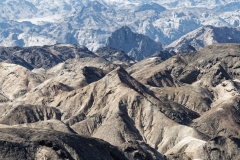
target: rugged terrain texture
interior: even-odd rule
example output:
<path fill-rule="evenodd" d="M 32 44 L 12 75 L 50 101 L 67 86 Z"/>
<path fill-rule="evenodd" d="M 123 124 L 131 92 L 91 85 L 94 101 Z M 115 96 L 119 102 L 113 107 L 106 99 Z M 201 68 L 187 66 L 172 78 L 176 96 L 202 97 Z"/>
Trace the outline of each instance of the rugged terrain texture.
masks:
<path fill-rule="evenodd" d="M 39 47 L 34 46 L 34 47 L 0 47 L 0 62 L 5 61 L 7 62 L 16 64 L 21 65 L 29 69 L 38 68 L 50 68 L 61 62 L 63 62 L 67 60 L 68 59 L 76 58 L 93 57 L 97 57 L 93 53 L 83 46 L 74 45 L 70 44 L 57 44 L 55 45 L 54 45 Z"/>
<path fill-rule="evenodd" d="M 119 64 L 123 66 L 126 65 L 132 64 L 136 62 L 135 58 L 131 57 L 128 56 L 124 51 L 118 50 L 114 48 L 108 47 L 104 47 L 97 49 L 95 53 L 96 54 L 101 57 L 115 64 Z"/>
<path fill-rule="evenodd" d="M 152 40 L 166 44 L 169 44 L 190 32 L 200 27 L 208 25 L 219 27 L 227 26 L 230 27 L 238 27 L 240 23 L 239 4 L 239 0 L 218 0 L 214 1 L 210 0 L 170 0 L 166 1 L 146 0 L 99 0 L 95 1 L 83 0 L 52 0 L 51 2 L 47 0 L 1 0 L 0 5 L 0 46 L 37 46 L 48 45 L 58 43 L 67 43 L 83 45 L 88 47 L 90 51 L 95 51 L 106 43 L 107 38 L 115 31 L 123 26 L 129 26 L 133 32 L 147 36 Z"/>
<path fill-rule="evenodd" d="M 140 34 L 133 33 L 129 27 L 125 26 L 113 32 L 109 38 L 107 40 L 106 46 L 113 48 L 115 48 L 123 51 L 129 55 L 129 56 L 133 57 L 137 60 L 142 60 L 145 58 L 150 56 L 157 51 L 159 51 L 163 49 L 163 44 L 154 41 L 148 37 L 144 35 Z"/>
<path fill-rule="evenodd" d="M 207 26 L 203 26 L 185 35 L 167 46 L 168 49 L 173 50 L 176 52 L 183 53 L 187 53 L 191 51 L 194 51 L 194 48 L 198 50 L 203 48 L 209 45 L 223 43 L 240 43 L 240 27 L 235 27 L 237 28 L 231 27 L 221 27 Z"/>
<path fill-rule="evenodd" d="M 1 151 L 0 156 L 1 159 L 30 159 L 39 159 L 37 160 L 46 159 L 69 159 L 73 160 L 78 159 L 86 160 L 93 159 L 99 160 L 104 159 L 108 160 L 119 159 L 128 160 L 121 151 L 115 147 L 112 146 L 108 143 L 95 139 L 89 137 L 85 137 L 74 134 L 59 132 L 51 130 L 35 129 L 24 127 L 24 128 L 0 126 L 0 136 L 1 134 L 0 143 L 0 147 Z"/>
<path fill-rule="evenodd" d="M 17 156 L 21 159 L 120 159 L 153 159 L 157 160 L 194 159 L 211 160 L 218 159 L 239 159 L 240 143 L 240 67 L 240 44 L 216 44 L 208 46 L 198 51 L 191 50 L 189 54 L 177 54 L 166 51 L 157 53 L 139 62 L 131 63 L 132 59 L 123 52 L 110 48 L 102 48 L 95 54 L 86 50 L 74 50 L 72 45 L 59 44 L 55 46 L 43 46 L 43 52 L 48 48 L 57 48 L 64 45 L 64 50 L 60 50 L 56 57 L 67 56 L 74 51 L 74 56 L 70 58 L 63 58 L 57 63 L 47 66 L 37 67 L 25 60 L 32 68 L 24 65 L 20 65 L 7 59 L 0 63 L 0 71 L 1 75 L 0 84 L 0 145 L 1 151 L 0 158 L 13 159 Z M 17 51 L 7 51 L 14 48 L 0 48 L 6 52 L 17 55 Z M 172 57 L 163 58 L 162 55 L 171 54 Z M 46 61 L 52 58 L 47 56 Z M 77 48 L 84 48 L 79 46 L 73 46 Z"/>

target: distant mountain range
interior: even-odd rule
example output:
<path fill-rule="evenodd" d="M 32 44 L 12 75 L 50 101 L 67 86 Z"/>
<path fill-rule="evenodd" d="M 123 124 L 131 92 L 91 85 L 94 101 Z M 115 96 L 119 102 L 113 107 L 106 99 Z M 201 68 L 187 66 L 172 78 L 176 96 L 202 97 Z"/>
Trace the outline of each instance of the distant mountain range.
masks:
<path fill-rule="evenodd" d="M 219 27 L 207 26 L 203 26 L 189 33 L 168 45 L 167 48 L 170 49 L 174 50 L 176 52 L 181 52 L 181 50 L 189 45 L 190 45 L 196 49 L 198 50 L 203 48 L 208 45 L 222 43 L 240 43 L 240 27 L 235 28 L 231 27 Z"/>
<path fill-rule="evenodd" d="M 217 27 L 227 26 L 228 27 L 235 27 L 239 26 L 239 21 L 240 17 L 239 10 L 239 1 L 224 0 L 216 1 L 204 0 L 206 1 L 189 0 L 179 1 L 175 0 L 158 2 L 154 0 L 150 1 L 141 0 L 141 1 L 132 0 L 124 1 L 109 1 L 105 0 L 95 1 L 90 1 L 86 0 L 82 1 L 70 0 L 66 1 L 60 0 L 49 1 L 31 0 L 25 0 L 21 1 L 15 0 L 0 0 L 0 46 L 36 46 L 49 45 L 57 43 L 67 43 L 84 45 L 94 52 L 100 47 L 105 46 L 107 39 L 115 31 L 123 26 L 127 26 L 135 33 L 142 34 L 157 42 L 167 45 L 178 39 L 188 33 L 200 27 L 207 25 L 211 25 Z"/>

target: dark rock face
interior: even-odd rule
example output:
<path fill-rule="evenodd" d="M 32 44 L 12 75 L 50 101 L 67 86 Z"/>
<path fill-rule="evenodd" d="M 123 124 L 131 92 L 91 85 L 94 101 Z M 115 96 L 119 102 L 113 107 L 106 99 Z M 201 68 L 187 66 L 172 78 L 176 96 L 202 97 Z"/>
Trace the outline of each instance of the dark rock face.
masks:
<path fill-rule="evenodd" d="M 147 79 L 145 80 L 147 80 L 147 84 L 155 87 L 159 87 L 170 86 L 168 87 L 174 86 L 174 81 L 169 72 L 167 71 L 163 71 L 165 72 L 160 72 L 155 74 L 151 77 Z"/>
<path fill-rule="evenodd" d="M 8 102 L 9 100 L 7 97 L 0 93 L 0 103 L 4 102 Z"/>
<path fill-rule="evenodd" d="M 196 50 L 193 46 L 189 45 L 187 45 L 185 46 L 180 47 L 182 48 L 178 48 L 178 53 L 181 53 L 179 54 L 184 53 L 188 53 L 196 51 Z"/>
<path fill-rule="evenodd" d="M 240 153 L 240 139 L 238 138 L 232 137 L 228 138 L 220 136 L 219 136 L 210 140 L 204 147 L 205 153 L 204 158 L 207 159 L 218 159 L 225 160 L 232 159 L 236 159 L 236 160 L 240 158 L 239 151 Z"/>
<path fill-rule="evenodd" d="M 159 57 L 163 59 L 164 60 L 165 60 L 177 54 L 173 51 L 170 51 L 164 50 L 162 51 L 157 51 L 152 55 L 149 57 Z"/>
<path fill-rule="evenodd" d="M 1 47 L 0 50 L 0 61 L 5 61 L 23 66 L 31 70 L 31 69 L 36 68 L 43 68 L 47 69 L 52 67 L 56 65 L 61 62 L 63 62 L 69 59 L 74 58 L 96 57 L 98 57 L 96 55 L 91 52 L 85 47 L 75 45 L 61 44 L 57 44 L 52 46 L 34 47 Z"/>
<path fill-rule="evenodd" d="M 11 56 L 8 58 L 6 58 L 6 62 L 15 64 L 20 65 L 30 70 L 34 69 L 34 67 L 23 59 L 19 57 L 14 55 L 15 56 Z"/>
<path fill-rule="evenodd" d="M 187 70 L 183 72 L 179 78 L 179 82 L 190 84 L 197 80 L 197 78 L 200 73 L 200 71 L 196 69 L 193 68 L 192 70 Z"/>
<path fill-rule="evenodd" d="M 99 80 L 105 76 L 106 74 L 106 72 L 100 69 L 93 67 L 84 67 L 83 70 L 83 75 L 85 76 L 86 80 L 86 82 L 90 84 L 91 83 Z"/>
<path fill-rule="evenodd" d="M 165 158 L 166 157 L 160 154 L 154 149 L 147 144 L 143 142 L 139 141 L 130 141 L 121 145 L 120 147 L 124 152 L 127 158 L 128 157 L 130 159 L 151 159 L 155 160 L 160 159 L 164 160 Z"/>
<path fill-rule="evenodd" d="M 12 160 L 17 158 L 20 159 L 40 159 L 44 158 L 53 159 L 71 159 L 69 160 L 80 159 L 87 160 L 92 159 L 101 160 L 99 159 L 114 160 L 127 160 L 123 153 L 115 147 L 111 146 L 110 144 L 103 141 L 87 137 L 79 136 L 75 134 L 68 134 L 56 131 L 35 129 L 25 128 L 18 129 L 14 128 L 0 128 L 0 136 L 1 134 L 0 143 L 0 151 L 1 149 L 0 158 L 3 159 L 7 159 Z"/>
<path fill-rule="evenodd" d="M 111 34 L 111 35 L 108 39 L 106 45 L 108 47 L 115 48 L 119 50 L 121 50 L 128 54 L 129 56 L 133 57 L 137 60 L 139 61 L 145 58 L 150 56 L 156 52 L 162 50 L 163 47 L 161 43 L 153 41 L 148 37 L 141 34 L 137 34 L 132 32 L 130 28 L 126 26 L 124 26 L 122 27 Z"/>
<path fill-rule="evenodd" d="M 128 64 L 133 63 L 135 62 L 134 58 L 129 57 L 125 52 L 112 48 L 108 47 L 102 47 L 104 48 L 99 48 L 96 52 L 97 55 L 111 62 L 120 63 L 124 63 Z"/>
<path fill-rule="evenodd" d="M 191 160 L 190 156 L 189 158 L 185 153 L 181 153 L 177 154 L 173 154 L 167 155 L 167 160 Z"/>

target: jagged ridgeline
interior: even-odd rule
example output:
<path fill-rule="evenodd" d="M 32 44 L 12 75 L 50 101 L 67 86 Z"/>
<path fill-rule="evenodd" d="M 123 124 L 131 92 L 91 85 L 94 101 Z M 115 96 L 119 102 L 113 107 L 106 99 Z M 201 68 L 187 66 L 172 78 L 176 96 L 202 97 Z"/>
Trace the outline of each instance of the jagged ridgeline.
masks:
<path fill-rule="evenodd" d="M 112 47 L 103 47 L 94 52 L 89 51 L 86 47 L 67 44 L 58 44 L 39 47 L 0 47 L 0 143 L 0 159 L 53 159 L 81 159 L 85 160 L 94 159 L 118 160 L 131 159 L 148 160 L 202 159 L 207 160 L 212 159 L 235 160 L 239 159 L 240 145 L 240 66 L 240 44 L 216 44 L 205 47 L 197 51 L 190 46 L 183 50 L 191 53 L 175 55 L 175 52 L 167 51 L 158 51 L 150 57 L 144 59 L 139 62 L 125 52 Z"/>
<path fill-rule="evenodd" d="M 146 58 L 154 45 L 149 45 L 150 39 L 166 46 L 172 43 L 192 31 L 199 29 L 195 34 L 196 38 L 190 36 L 185 40 L 182 39 L 180 43 L 188 41 L 191 45 L 196 44 L 196 47 L 205 47 L 205 41 L 207 45 L 220 41 L 213 38 L 227 35 L 230 39 L 226 42 L 236 42 L 232 32 L 225 29 L 216 34 L 213 30 L 212 34 L 204 33 L 204 41 L 200 34 L 204 32 L 201 26 L 230 27 L 239 27 L 239 21 L 240 17 L 239 10 L 239 0 L 218 0 L 214 1 L 208 0 L 172 0 L 168 1 L 144 0 L 99 0 L 95 1 L 85 0 L 54 0 L 50 2 L 49 0 L 0 0 L 0 46 L 18 46 L 22 47 L 50 45 L 58 43 L 80 44 L 88 47 L 90 51 L 95 51 L 99 48 L 106 45 L 106 40 L 111 36 L 113 32 L 119 29 L 123 26 L 128 26 L 135 33 L 140 34 L 132 38 L 140 38 L 137 40 L 135 39 L 132 43 L 133 51 L 129 47 L 130 45 L 120 49 L 139 60 Z M 139 56 L 135 53 L 142 52 L 145 54 Z M 155 44 L 156 48 L 161 46 Z M 174 45 L 180 46 L 174 42 Z"/>

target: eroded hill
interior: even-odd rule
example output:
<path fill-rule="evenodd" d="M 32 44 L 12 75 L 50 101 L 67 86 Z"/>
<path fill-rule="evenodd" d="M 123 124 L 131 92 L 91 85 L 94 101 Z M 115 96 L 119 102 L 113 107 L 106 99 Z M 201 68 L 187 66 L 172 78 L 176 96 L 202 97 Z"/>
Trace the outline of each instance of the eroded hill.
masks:
<path fill-rule="evenodd" d="M 176 55 L 166 60 L 158 57 L 151 57 L 134 64 L 130 61 L 123 59 L 118 61 L 124 61 L 124 67 L 119 63 L 115 63 L 104 56 L 100 57 L 96 54 L 81 50 L 81 54 L 76 50 L 75 55 L 82 55 L 64 59 L 60 62 L 49 67 L 37 68 L 30 64 L 33 68 L 22 65 L 14 64 L 10 61 L 0 62 L 0 71 L 1 75 L 0 84 L 0 135 L 0 147 L 4 150 L 0 154 L 0 158 L 14 159 L 17 155 L 21 155 L 20 159 L 33 158 L 40 159 L 44 157 L 52 159 L 164 159 L 239 159 L 240 133 L 240 93 L 240 72 L 239 68 L 240 52 L 240 44 L 218 44 L 205 47 L 199 51 L 194 51 L 188 54 Z M 66 56 L 67 52 L 63 54 L 60 50 L 58 55 Z M 114 61 L 119 60 L 118 56 L 114 56 Z M 66 51 L 72 50 L 72 45 L 69 49 L 65 48 Z M 59 45 L 50 47 L 56 49 Z"/>

